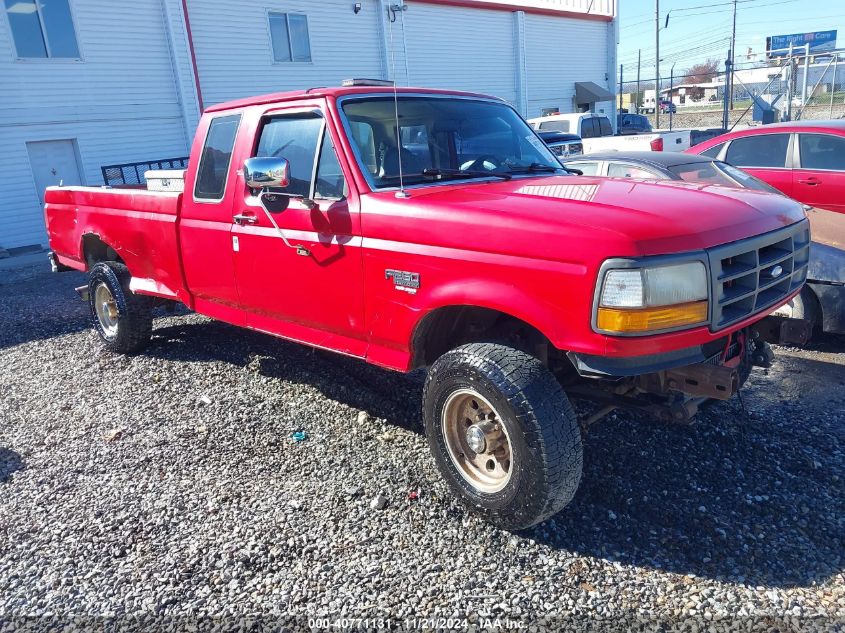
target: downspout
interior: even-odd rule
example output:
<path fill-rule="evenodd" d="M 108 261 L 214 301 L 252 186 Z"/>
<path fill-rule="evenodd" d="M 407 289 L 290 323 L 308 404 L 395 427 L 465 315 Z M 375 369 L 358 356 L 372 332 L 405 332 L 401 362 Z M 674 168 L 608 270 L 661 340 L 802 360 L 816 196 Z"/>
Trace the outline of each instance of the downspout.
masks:
<path fill-rule="evenodd" d="M 189 153 L 194 131 L 190 128 L 190 118 L 188 110 L 188 105 L 183 90 L 184 87 L 182 74 L 180 68 L 175 52 L 176 51 L 173 33 L 170 13 L 167 4 L 167 0 L 161 0 L 161 4 L 167 37 L 169 56 L 176 86 L 176 94 L 182 114 L 183 123 L 183 127 L 185 135 L 185 147 Z"/>
<path fill-rule="evenodd" d="M 204 105 L 202 95 L 194 44 L 187 4 L 187 0 L 181 0 L 183 15 L 191 62 L 195 83 L 195 85 L 200 114 L 204 111 Z"/>

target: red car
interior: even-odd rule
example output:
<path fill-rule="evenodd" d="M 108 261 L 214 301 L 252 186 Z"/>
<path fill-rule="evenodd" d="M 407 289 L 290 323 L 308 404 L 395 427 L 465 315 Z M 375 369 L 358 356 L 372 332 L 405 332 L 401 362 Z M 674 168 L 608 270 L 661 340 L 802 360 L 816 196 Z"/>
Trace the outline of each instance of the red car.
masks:
<path fill-rule="evenodd" d="M 822 120 L 779 123 L 736 131 L 719 136 L 692 147 L 686 152 L 712 157 L 739 167 L 773 186 L 789 196 L 809 206 L 845 213 L 845 120 Z"/>
<path fill-rule="evenodd" d="M 740 388 L 754 364 L 767 366 L 772 354 L 765 342 L 788 330 L 767 314 L 797 296 L 805 282 L 809 258 L 809 226 L 801 204 L 772 193 L 681 183 L 578 177 L 568 174 L 544 143 L 508 103 L 483 95 L 411 88 L 362 85 L 268 95 L 212 106 L 202 115 L 186 173 L 148 174 L 148 188 L 50 187 L 46 195 L 46 218 L 55 267 L 87 271 L 89 282 L 78 290 L 88 299 L 94 326 L 110 351 L 136 354 L 151 340 L 153 306 L 177 301 L 215 319 L 358 358 L 400 372 L 428 366 L 421 410 L 434 461 L 454 493 L 498 526 L 524 528 L 553 515 L 574 497 L 582 469 L 581 431 L 568 395 L 599 401 L 604 412 L 619 406 L 635 407 L 670 422 L 685 423 L 708 398 L 728 399 Z"/>

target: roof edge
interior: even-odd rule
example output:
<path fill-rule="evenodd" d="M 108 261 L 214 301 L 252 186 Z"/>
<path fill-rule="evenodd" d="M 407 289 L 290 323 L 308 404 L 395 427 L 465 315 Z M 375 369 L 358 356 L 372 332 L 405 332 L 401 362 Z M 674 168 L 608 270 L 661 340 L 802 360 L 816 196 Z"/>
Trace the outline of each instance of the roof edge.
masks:
<path fill-rule="evenodd" d="M 496 10 L 512 12 L 519 11 L 535 14 L 586 20 L 610 22 L 614 20 L 615 15 L 585 13 L 564 9 L 558 9 L 547 7 L 541 7 L 527 6 L 515 3 L 501 2 L 497 0 L 412 0 L 419 3 L 455 6 L 476 9 Z"/>

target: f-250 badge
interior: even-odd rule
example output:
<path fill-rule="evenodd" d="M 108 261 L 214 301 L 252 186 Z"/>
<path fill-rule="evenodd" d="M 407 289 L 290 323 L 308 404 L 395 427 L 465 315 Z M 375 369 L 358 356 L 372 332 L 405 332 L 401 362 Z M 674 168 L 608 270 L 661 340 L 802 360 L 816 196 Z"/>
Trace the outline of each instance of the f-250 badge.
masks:
<path fill-rule="evenodd" d="M 394 284 L 395 289 L 412 294 L 416 294 L 420 286 L 420 274 L 418 273 L 389 269 L 385 269 L 385 279 L 392 279 Z"/>

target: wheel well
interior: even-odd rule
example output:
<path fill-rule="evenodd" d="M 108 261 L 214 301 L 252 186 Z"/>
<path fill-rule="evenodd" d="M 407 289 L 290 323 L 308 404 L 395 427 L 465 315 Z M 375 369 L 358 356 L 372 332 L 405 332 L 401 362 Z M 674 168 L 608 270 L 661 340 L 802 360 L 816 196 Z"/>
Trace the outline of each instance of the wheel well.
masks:
<path fill-rule="evenodd" d="M 98 263 L 105 261 L 116 261 L 121 262 L 123 261 L 113 248 L 101 240 L 99 236 L 95 234 L 85 234 L 82 239 L 82 254 L 88 269 Z"/>
<path fill-rule="evenodd" d="M 529 324 L 511 315 L 496 310 L 475 306 L 449 306 L 436 309 L 425 316 L 415 329 L 412 342 L 413 356 L 413 368 L 429 366 L 438 358 L 451 349 L 466 343 L 495 340 L 506 342 L 548 363 L 549 352 L 555 349 L 541 332 Z"/>

